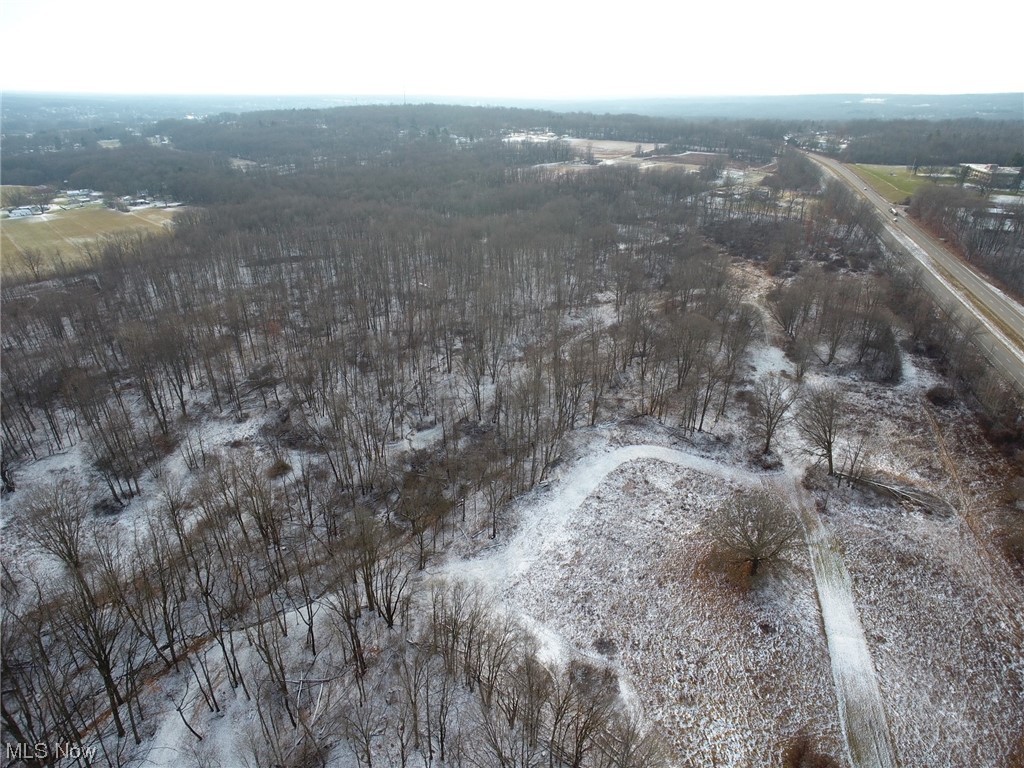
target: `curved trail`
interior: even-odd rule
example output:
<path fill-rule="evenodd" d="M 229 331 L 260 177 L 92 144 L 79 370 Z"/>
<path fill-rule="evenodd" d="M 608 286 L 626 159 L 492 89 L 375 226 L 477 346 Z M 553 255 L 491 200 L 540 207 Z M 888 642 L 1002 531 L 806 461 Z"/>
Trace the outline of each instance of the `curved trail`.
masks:
<path fill-rule="evenodd" d="M 750 485 L 759 482 L 759 477 L 750 472 L 666 447 L 651 445 L 631 445 L 588 456 L 570 467 L 565 474 L 552 482 L 550 496 L 538 504 L 538 511 L 519 521 L 514 533 L 505 543 L 496 545 L 475 558 L 457 563 L 459 573 L 473 576 L 497 583 L 506 583 L 527 571 L 531 565 L 547 553 L 556 551 L 570 534 L 568 524 L 573 514 L 613 471 L 623 464 L 640 459 L 654 459 Z"/>
<path fill-rule="evenodd" d="M 805 491 L 795 483 L 787 485 L 759 474 L 662 446 L 633 444 L 590 456 L 569 468 L 565 475 L 552 483 L 552 494 L 539 505 L 536 512 L 521 520 L 513 536 L 506 542 L 470 560 L 449 564 L 459 574 L 506 586 L 529 569 L 534 562 L 560 547 L 569 534 L 569 525 L 574 513 L 614 470 L 628 462 L 643 459 L 658 460 L 746 485 L 769 484 L 791 501 L 803 524 L 821 610 L 838 704 L 839 716 L 852 768 L 893 768 L 897 765 L 876 675 L 853 595 L 851 578 L 830 532 L 807 503 Z"/>

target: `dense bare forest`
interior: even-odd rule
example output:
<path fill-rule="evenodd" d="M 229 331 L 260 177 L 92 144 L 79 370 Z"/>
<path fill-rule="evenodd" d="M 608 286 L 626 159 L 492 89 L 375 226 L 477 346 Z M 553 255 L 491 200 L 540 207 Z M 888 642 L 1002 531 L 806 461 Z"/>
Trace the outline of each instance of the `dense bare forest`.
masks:
<path fill-rule="evenodd" d="M 783 151 L 783 125 L 599 117 L 506 110 L 395 108 L 267 113 L 157 124 L 175 148 L 138 146 L 3 158 L 5 182 L 78 184 L 125 194 L 143 188 L 197 204 L 178 215 L 168 237 L 123 237 L 90 246 L 89 262 L 44 280 L 4 285 L 2 479 L 15 514 L 5 515 L 4 538 L 33 556 L 4 559 L 3 728 L 8 743 L 70 745 L 103 765 L 134 765 L 159 726 L 152 713 L 167 706 L 195 739 L 180 764 L 209 764 L 207 716 L 227 712 L 239 728 L 237 765 L 373 765 L 647 767 L 679 764 L 662 737 L 623 703 L 614 670 L 577 661 L 557 671 L 540 663 L 536 637 L 469 584 L 425 575 L 429 564 L 459 536 L 470 513 L 491 540 L 505 532 L 505 505 L 546 480 L 574 430 L 606 420 L 639 417 L 670 424 L 682 435 L 704 434 L 727 414 L 750 409 L 752 437 L 767 458 L 788 392 L 778 381 L 743 382 L 744 362 L 758 339 L 779 332 L 797 372 L 843 364 L 851 375 L 886 385 L 898 382 L 907 351 L 930 354 L 1008 452 L 1019 446 L 1020 402 L 971 347 L 971 329 L 943 316 L 909 271 L 896 268 L 878 240 L 878 219 L 842 185 L 824 182 L 800 153 Z M 593 164 L 586 147 L 567 137 L 653 143 L 662 151 L 714 150 L 739 168 L 767 167 L 765 184 L 738 186 L 714 164 L 700 172 Z M 1011 231 L 956 231 L 996 261 L 1018 264 L 1020 221 Z M 763 314 L 732 267 L 754 263 L 772 282 Z M 36 459 L 73 456 L 76 471 L 43 478 L 30 471 Z M 798 739 L 786 746 L 788 765 L 809 765 L 815 750 Z M 251 425 L 247 440 L 218 443 L 216 427 Z M 947 219 L 922 195 L 921 217 Z M 51 764 L 54 755 L 22 755 L 27 764 Z M 817 443 L 832 474 L 832 444 Z"/>
<path fill-rule="evenodd" d="M 834 130 L 838 135 L 851 137 L 850 143 L 839 153 L 844 161 L 857 163 L 898 164 L 916 166 L 955 166 L 961 163 L 991 162 L 1006 166 L 1019 166 L 1022 151 L 1019 132 L 1019 122 L 1015 120 L 960 119 L 929 121 L 922 120 L 858 121 L 843 124 Z"/>

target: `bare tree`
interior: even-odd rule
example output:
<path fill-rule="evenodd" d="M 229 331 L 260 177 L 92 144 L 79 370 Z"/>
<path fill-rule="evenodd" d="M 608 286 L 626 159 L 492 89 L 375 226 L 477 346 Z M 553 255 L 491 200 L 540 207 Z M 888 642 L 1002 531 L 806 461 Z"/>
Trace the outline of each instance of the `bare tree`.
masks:
<path fill-rule="evenodd" d="M 19 247 L 15 255 L 16 262 L 30 273 L 33 279 L 37 281 L 41 279 L 42 272 L 46 262 L 46 257 L 40 250 L 33 248 L 20 249 Z"/>
<path fill-rule="evenodd" d="M 393 543 L 375 562 L 373 568 L 373 579 L 376 610 L 385 621 L 388 628 L 393 628 L 403 612 L 403 605 L 407 605 L 409 598 L 406 594 L 409 584 L 411 568 L 405 553 Z"/>
<path fill-rule="evenodd" d="M 340 725 L 349 747 L 359 763 L 367 768 L 373 768 L 373 759 L 378 740 L 384 735 L 386 719 L 382 706 L 382 700 L 374 696 L 358 704 L 353 703 L 342 711 Z"/>
<path fill-rule="evenodd" d="M 597 746 L 597 739 L 607 728 L 609 719 L 613 713 L 618 689 L 618 681 L 614 670 L 584 662 L 573 661 L 563 677 L 556 680 L 549 705 L 549 737 L 548 742 L 549 768 L 554 768 L 557 760 L 573 768 L 580 768 Z"/>
<path fill-rule="evenodd" d="M 599 752 L 595 765 L 599 768 L 661 768 L 668 764 L 667 752 L 661 741 L 651 729 L 647 728 L 638 716 L 631 714 L 623 714 L 612 719 L 606 731 L 599 740 Z"/>
<path fill-rule="evenodd" d="M 775 560 L 789 548 L 799 533 L 799 523 L 796 517 L 789 512 L 781 500 L 767 491 L 761 489 L 736 493 L 719 508 L 709 523 L 711 536 L 721 553 L 735 563 L 748 565 L 751 578 L 755 576 L 761 567 Z"/>
<path fill-rule="evenodd" d="M 805 399 L 796 416 L 796 425 L 804 439 L 811 445 L 813 453 L 826 460 L 829 475 L 834 474 L 834 452 L 837 439 L 846 426 L 847 416 L 847 405 L 845 397 L 839 390 L 829 387 L 814 389 Z"/>
<path fill-rule="evenodd" d="M 789 411 L 797 399 L 799 390 L 794 383 L 784 378 L 777 372 L 771 372 L 758 379 L 753 391 L 753 408 L 755 419 L 753 423 L 753 429 L 756 435 L 764 441 L 762 453 L 766 454 L 770 452 L 772 440 L 776 432 L 786 419 Z"/>
<path fill-rule="evenodd" d="M 779 324 L 786 336 L 792 339 L 796 337 L 800 327 L 807 318 L 814 299 L 814 295 L 808 280 L 802 279 L 785 286 L 781 286 L 770 295 L 769 310 L 772 316 Z"/>
<path fill-rule="evenodd" d="M 26 530 L 28 537 L 42 549 L 57 558 L 76 576 L 82 568 L 85 555 L 85 521 L 88 514 L 88 496 L 86 490 L 80 483 L 66 479 L 61 479 L 52 485 L 35 492 L 27 504 L 28 523 Z"/>

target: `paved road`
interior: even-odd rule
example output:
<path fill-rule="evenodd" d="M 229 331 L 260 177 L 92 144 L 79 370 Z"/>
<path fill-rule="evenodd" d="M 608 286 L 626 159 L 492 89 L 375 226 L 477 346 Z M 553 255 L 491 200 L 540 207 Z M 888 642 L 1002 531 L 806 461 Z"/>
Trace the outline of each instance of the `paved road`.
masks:
<path fill-rule="evenodd" d="M 811 153 L 804 154 L 873 203 L 883 218 L 889 242 L 922 266 L 922 279 L 937 301 L 962 318 L 975 321 L 979 325 L 981 346 L 990 362 L 1016 383 L 1020 391 L 1024 393 L 1024 307 L 990 283 L 985 277 L 961 261 L 940 242 L 901 214 L 894 222 L 890 210 L 892 203 L 869 187 L 848 168 L 835 160 Z"/>

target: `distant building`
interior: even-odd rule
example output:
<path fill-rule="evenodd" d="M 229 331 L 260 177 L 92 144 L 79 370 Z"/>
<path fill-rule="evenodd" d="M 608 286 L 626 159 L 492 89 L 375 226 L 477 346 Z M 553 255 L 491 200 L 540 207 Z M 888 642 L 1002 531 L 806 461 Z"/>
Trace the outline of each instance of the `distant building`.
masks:
<path fill-rule="evenodd" d="M 961 164 L 960 168 L 966 171 L 965 181 L 996 189 L 1017 189 L 1021 182 L 1021 175 L 1022 169 L 1018 167 L 1005 167 L 994 164 Z"/>
<path fill-rule="evenodd" d="M 42 206 L 34 205 L 36 206 L 24 206 L 12 209 L 9 213 L 10 218 L 21 218 L 30 216 L 43 214 L 45 211 Z"/>

